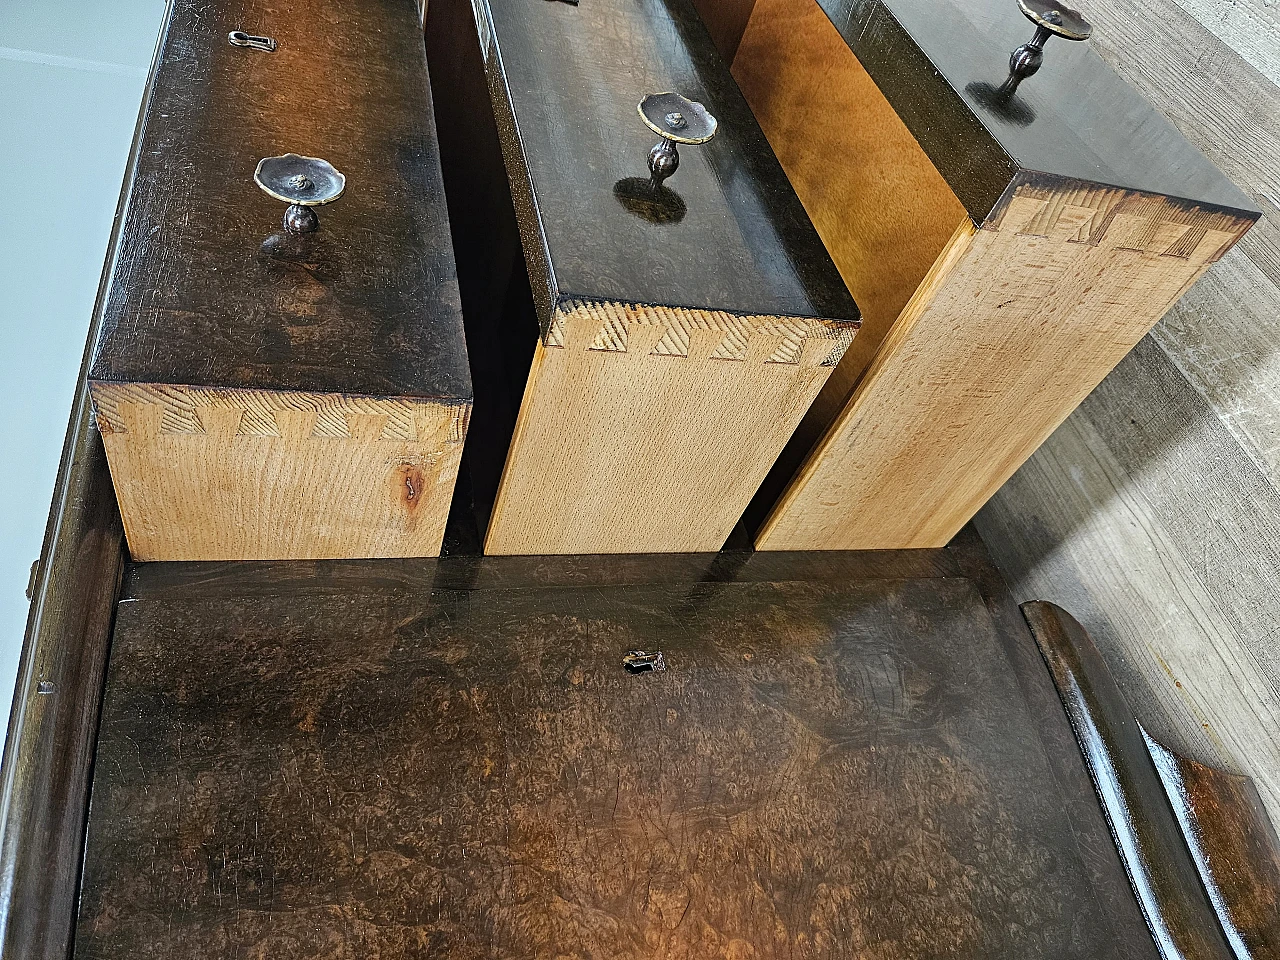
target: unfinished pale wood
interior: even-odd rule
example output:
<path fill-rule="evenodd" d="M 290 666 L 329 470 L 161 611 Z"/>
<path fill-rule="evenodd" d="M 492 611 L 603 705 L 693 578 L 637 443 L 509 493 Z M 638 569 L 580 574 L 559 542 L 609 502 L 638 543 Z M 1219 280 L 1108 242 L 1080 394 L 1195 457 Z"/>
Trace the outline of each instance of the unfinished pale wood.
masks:
<path fill-rule="evenodd" d="M 1023 182 L 993 219 L 969 239 L 958 236 L 892 330 L 845 410 L 821 440 L 756 536 L 760 549 L 877 549 L 943 546 L 1179 297 L 1248 228 L 1248 221 L 1167 198 L 1093 186 L 1074 188 Z"/>
<path fill-rule="evenodd" d="M 824 387 L 800 430 L 814 441 L 845 405 L 855 382 L 967 213 L 962 205 L 821 8 L 812 0 L 756 0 L 733 62 L 732 73 L 862 313 L 863 324 L 858 337 Z"/>
<path fill-rule="evenodd" d="M 102 435 L 134 560 L 231 559 L 304 559 L 438 556 L 471 405 L 404 398 L 385 398 L 145 384 L 94 382 L 91 386 L 98 428 Z"/>
<path fill-rule="evenodd" d="M 487 554 L 545 554 L 715 551 L 722 546 L 775 458 L 854 337 L 853 324 L 572 300 L 558 307 L 547 336 L 537 347 L 485 543 Z"/>

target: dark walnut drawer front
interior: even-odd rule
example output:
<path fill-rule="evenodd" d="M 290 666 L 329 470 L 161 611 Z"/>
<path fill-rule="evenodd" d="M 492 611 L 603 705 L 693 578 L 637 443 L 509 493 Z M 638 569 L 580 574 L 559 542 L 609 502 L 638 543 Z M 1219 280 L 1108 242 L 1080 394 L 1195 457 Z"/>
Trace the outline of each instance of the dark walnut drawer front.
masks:
<path fill-rule="evenodd" d="M 313 0 L 283 6 L 262 0 L 176 2 L 145 109 L 142 143 L 90 375 L 97 423 L 104 439 L 132 553 L 139 559 L 240 559 L 434 555 L 438 553 L 471 406 L 471 385 L 419 18 L 414 0 L 359 4 Z M 319 230 L 295 236 L 281 228 L 286 206 L 254 184 L 258 160 L 288 153 L 325 159 L 347 178 L 344 194 L 319 208 Z M 271 37 L 277 46 L 270 52 L 228 42 L 231 31 Z"/>
<path fill-rule="evenodd" d="M 720 547 L 856 332 L 859 312 L 695 9 L 686 0 L 610 0 L 604 3 L 442 0 L 427 9 L 427 42 L 436 99 L 442 106 L 440 131 L 451 214 L 462 246 L 487 267 L 461 273 L 470 344 L 524 344 L 488 384 L 477 371 L 477 419 L 508 416 L 496 446 L 507 454 L 499 488 L 500 456 L 485 478 L 481 450 L 470 456 L 479 499 L 495 499 L 485 541 L 486 552 L 531 554 L 714 550 Z M 679 146 L 679 169 L 657 188 L 646 159 L 658 138 L 636 112 L 641 98 L 670 90 L 699 102 L 719 121 L 715 137 L 704 144 Z M 524 261 L 511 266 L 517 225 Z"/>
<path fill-rule="evenodd" d="M 1037 32 L 1012 0 L 697 0 L 733 60 L 733 73 L 864 314 L 864 328 L 811 409 L 795 443 L 813 452 L 779 500 L 756 504 L 756 546 L 769 549 L 925 548 L 945 544 L 1197 278 L 1233 244 L 1259 215 L 1257 207 L 1097 55 L 1091 42 L 1054 37 L 1044 43 L 1041 68 L 1002 97 L 1012 52 Z"/>

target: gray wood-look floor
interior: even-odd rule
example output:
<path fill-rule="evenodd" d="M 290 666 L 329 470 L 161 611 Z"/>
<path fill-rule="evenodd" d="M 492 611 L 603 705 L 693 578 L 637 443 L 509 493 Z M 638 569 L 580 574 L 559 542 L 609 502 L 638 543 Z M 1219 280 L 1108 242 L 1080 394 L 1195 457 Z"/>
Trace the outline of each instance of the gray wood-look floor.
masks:
<path fill-rule="evenodd" d="M 1177 306 L 981 512 L 976 523 L 1021 600 L 1040 598 L 1060 602 L 1092 630 L 1139 715 L 1157 737 L 1199 759 L 1250 775 L 1257 783 L 1274 821 L 1280 822 L 1280 7 L 1271 0 L 1111 0 L 1089 6 L 1097 52 L 1140 90 L 1264 209 L 1264 219 Z"/>

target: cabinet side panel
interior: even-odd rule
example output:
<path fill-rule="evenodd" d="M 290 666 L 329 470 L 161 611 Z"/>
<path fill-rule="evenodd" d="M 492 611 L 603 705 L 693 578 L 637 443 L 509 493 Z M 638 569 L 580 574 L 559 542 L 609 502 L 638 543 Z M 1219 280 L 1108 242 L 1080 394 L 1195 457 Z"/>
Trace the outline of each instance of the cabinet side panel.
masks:
<path fill-rule="evenodd" d="M 812 0 L 757 0 L 731 70 L 820 236 L 861 310 L 863 326 L 859 336 L 827 383 L 800 429 L 810 446 L 843 408 L 858 378 L 962 220 L 969 218 L 965 209 L 821 8 Z"/>

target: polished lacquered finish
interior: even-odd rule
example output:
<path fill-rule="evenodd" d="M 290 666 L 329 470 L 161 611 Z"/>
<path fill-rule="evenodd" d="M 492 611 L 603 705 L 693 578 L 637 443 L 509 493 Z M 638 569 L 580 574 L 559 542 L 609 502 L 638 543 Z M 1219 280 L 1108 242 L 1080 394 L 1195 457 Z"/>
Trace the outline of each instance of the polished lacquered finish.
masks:
<path fill-rule="evenodd" d="M 1088 43 L 1053 43 L 1038 73 L 1020 85 L 1015 96 L 1004 100 L 996 94 L 1008 75 L 1010 51 L 1027 40 L 1027 23 L 1014 0 L 817 0 L 976 222 L 983 224 L 1008 189 L 1022 177 L 1038 174 L 1174 197 L 1256 218 L 1261 211 L 1183 136 L 1155 108 L 1103 62 Z"/>
<path fill-rule="evenodd" d="M 110 282 L 89 376 L 96 423 L 104 442 L 132 557 L 143 560 L 430 556 L 439 550 L 467 427 L 472 391 L 418 6 L 411 0 L 352 5 L 338 0 L 299 0 L 283 17 L 268 0 L 227 0 L 213 4 L 178 0 L 173 6 L 144 108 L 140 150 L 118 241 L 109 257 Z M 248 23 L 274 40 L 274 51 L 227 42 Z"/>
<path fill-rule="evenodd" d="M 1148 747 L 1219 920 L 1239 960 L 1269 960 L 1280 956 L 1280 840 L 1268 818 L 1256 786 L 1248 777 L 1227 773 L 1175 754 L 1144 733 Z"/>
<path fill-rule="evenodd" d="M 508 0 L 475 3 L 487 73 L 544 334 L 554 305 L 569 297 L 733 312 L 855 321 L 859 312 L 692 5 L 684 0 L 637 0 L 576 6 Z M 719 121 L 715 139 L 681 153 L 680 173 L 668 184 L 685 211 L 679 219 L 645 217 L 616 195 L 629 178 L 649 179 L 646 160 L 654 135 L 635 113 L 645 95 L 672 90 L 703 105 Z"/>
<path fill-rule="evenodd" d="M 1164 960 L 1232 960 L 1233 955 L 1170 806 L 1141 729 L 1088 634 L 1068 613 L 1050 602 L 1032 602 L 1021 607 L 1060 693 L 1142 910 Z"/>

